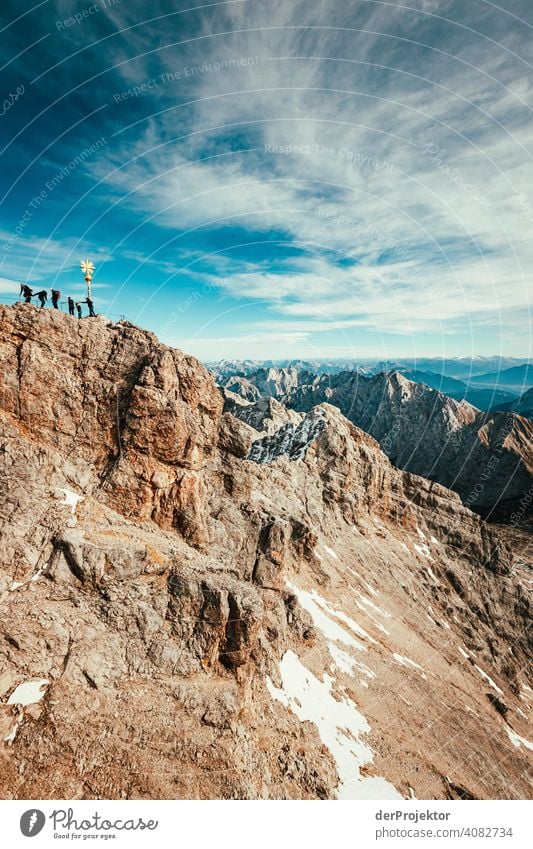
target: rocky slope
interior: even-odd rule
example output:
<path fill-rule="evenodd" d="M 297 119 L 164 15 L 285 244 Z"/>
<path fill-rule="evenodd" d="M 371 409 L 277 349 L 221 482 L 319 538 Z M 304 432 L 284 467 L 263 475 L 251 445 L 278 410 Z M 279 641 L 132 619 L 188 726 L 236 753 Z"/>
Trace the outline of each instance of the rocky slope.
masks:
<path fill-rule="evenodd" d="M 376 438 L 391 461 L 400 468 L 433 480 L 456 491 L 467 506 L 484 516 L 505 521 L 521 505 L 533 486 L 533 423 L 511 412 L 483 413 L 464 401 L 457 401 L 421 383 L 412 382 L 398 372 L 381 373 L 369 378 L 355 372 L 344 372 L 333 376 L 325 375 L 317 376 L 279 397 L 289 408 L 306 412 L 317 404 L 325 402 L 335 405 L 352 422 Z"/>
<path fill-rule="evenodd" d="M 282 399 L 301 386 L 307 386 L 315 380 L 316 374 L 292 365 L 287 367 L 261 367 L 247 373 L 246 376 L 239 374 L 226 376 L 214 373 L 219 384 L 224 390 L 228 390 L 238 395 L 246 401 L 253 402 L 261 398 L 271 397 L 277 399 Z"/>
<path fill-rule="evenodd" d="M 198 362 L 128 323 L 110 324 L 102 318 L 78 321 L 59 313 L 22 305 L 0 308 L 0 480 L 0 786 L 5 798 L 410 798 L 515 798 L 529 795 L 527 716 L 532 693 L 527 685 L 529 577 L 500 536 L 442 486 L 393 468 L 375 441 L 326 403 L 268 433 L 260 431 L 223 410 L 223 399 L 211 376 Z"/>
<path fill-rule="evenodd" d="M 272 434 L 287 423 L 298 424 L 302 418 L 302 414 L 289 409 L 272 397 L 268 396 L 252 402 L 248 402 L 239 395 L 223 389 L 224 401 L 224 411 L 229 412 L 234 416 L 252 427 L 260 433 Z"/>

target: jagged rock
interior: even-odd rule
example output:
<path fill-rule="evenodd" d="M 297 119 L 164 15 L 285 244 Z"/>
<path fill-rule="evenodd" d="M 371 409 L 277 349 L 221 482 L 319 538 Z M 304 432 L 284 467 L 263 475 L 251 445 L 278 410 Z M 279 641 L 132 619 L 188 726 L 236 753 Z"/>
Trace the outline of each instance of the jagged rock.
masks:
<path fill-rule="evenodd" d="M 465 401 L 457 401 L 421 383 L 415 383 L 397 372 L 384 372 L 368 378 L 356 371 L 317 375 L 292 368 L 288 369 L 259 369 L 246 377 L 266 397 L 273 395 L 293 410 L 307 412 L 319 404 L 328 403 L 336 406 L 352 422 L 375 437 L 388 457 L 400 468 L 431 479 L 458 492 L 466 506 L 484 516 L 507 518 L 517 511 L 522 518 L 533 510 L 533 500 L 528 495 L 533 485 L 533 422 L 511 412 L 482 413 Z M 240 416 L 249 415 L 245 407 Z"/>
<path fill-rule="evenodd" d="M 242 422 L 238 421 L 234 416 L 227 412 L 222 416 L 219 437 L 219 446 L 224 450 L 237 457 L 246 457 L 250 450 L 253 441 L 257 436 L 253 428 Z"/>
<path fill-rule="evenodd" d="M 224 407 L 225 411 L 232 413 L 235 417 L 249 425 L 257 431 L 271 435 L 280 429 L 282 425 L 289 424 L 298 425 L 301 421 L 302 415 L 286 407 L 274 398 L 268 396 L 251 403 L 244 403 L 239 397 L 224 391 L 225 402 Z"/>
<path fill-rule="evenodd" d="M 529 696 L 523 673 L 529 655 L 527 577 L 503 537 L 460 503 L 459 497 L 445 487 L 392 466 L 376 441 L 326 402 L 301 413 L 285 413 L 272 401 L 257 404 L 253 413 L 261 431 L 228 412 L 211 375 L 196 361 L 128 323 L 112 324 L 101 318 L 79 322 L 59 312 L 22 305 L 0 308 L 0 351 L 3 363 L 0 410 L 0 783 L 5 798 L 240 798 L 332 798 L 339 795 L 438 798 L 467 793 L 479 798 L 527 795 L 524 710 Z M 18 686 L 46 680 L 46 693 L 24 708 L 8 702 Z M 262 376 L 262 390 L 289 391 L 295 382 L 271 373 Z M 505 720 L 484 693 L 488 691 L 508 708 Z M 492 440 L 489 424 L 479 439 Z"/>

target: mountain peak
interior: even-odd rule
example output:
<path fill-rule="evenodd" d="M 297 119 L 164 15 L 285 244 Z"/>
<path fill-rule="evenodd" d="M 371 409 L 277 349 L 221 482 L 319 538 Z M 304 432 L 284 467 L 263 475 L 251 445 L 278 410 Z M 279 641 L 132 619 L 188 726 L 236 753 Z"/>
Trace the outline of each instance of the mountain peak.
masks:
<path fill-rule="evenodd" d="M 325 400 L 302 413 L 287 411 L 275 399 L 262 404 L 271 432 L 241 421 L 229 412 L 211 374 L 194 358 L 161 344 L 154 335 L 129 324 L 83 319 L 23 306 L 0 308 L 0 344 L 2 351 L 0 540 L 0 665 L 1 781 L 27 799 L 42 796 L 43 782 L 59 798 L 187 798 L 198 779 L 204 796 L 216 798 L 450 798 L 456 785 L 477 798 L 526 794 L 526 752 L 513 741 L 526 734 L 519 710 L 527 655 L 525 581 L 505 540 L 444 487 L 393 467 L 375 440 Z M 497 756 L 500 767 L 488 785 L 483 775 Z M 459 756 L 465 746 L 476 753 L 476 763 Z M 412 748 L 413 733 L 421 743 L 424 760 Z M 493 705 L 504 704 L 507 720 Z"/>

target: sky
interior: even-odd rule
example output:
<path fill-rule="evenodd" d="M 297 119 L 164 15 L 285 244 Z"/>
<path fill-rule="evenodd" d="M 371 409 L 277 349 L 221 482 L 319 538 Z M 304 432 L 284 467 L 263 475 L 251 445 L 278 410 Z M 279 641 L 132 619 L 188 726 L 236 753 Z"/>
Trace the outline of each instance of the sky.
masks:
<path fill-rule="evenodd" d="M 533 33 L 532 0 L 405 0 L 231 0 L 227 2 L 111 0 L 2 0 L 0 15 L 2 90 L 0 109 L 0 301 L 17 298 L 21 281 L 81 297 L 85 287 L 78 263 L 87 256 L 97 266 L 92 290 L 96 309 L 117 320 L 120 316 L 156 332 L 163 341 L 204 359 L 464 356 L 479 355 L 532 356 L 530 310 L 533 251 Z"/>

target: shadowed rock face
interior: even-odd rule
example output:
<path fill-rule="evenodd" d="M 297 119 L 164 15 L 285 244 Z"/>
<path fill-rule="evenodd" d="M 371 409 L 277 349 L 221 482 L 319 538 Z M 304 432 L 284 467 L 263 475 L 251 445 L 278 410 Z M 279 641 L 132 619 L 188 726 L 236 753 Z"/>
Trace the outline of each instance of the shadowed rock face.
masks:
<path fill-rule="evenodd" d="M 254 412 L 263 431 L 223 410 L 223 400 L 209 373 L 194 359 L 160 344 L 154 336 L 127 323 L 109 324 L 102 318 L 78 321 L 57 312 L 24 306 L 0 307 L 0 786 L 5 798 L 280 798 L 387 797 L 452 798 L 464 792 L 478 798 L 527 796 L 526 717 L 530 692 L 523 684 L 527 655 L 527 580 L 508 546 L 448 489 L 393 467 L 374 440 L 327 403 L 291 420 L 272 406 Z"/>

